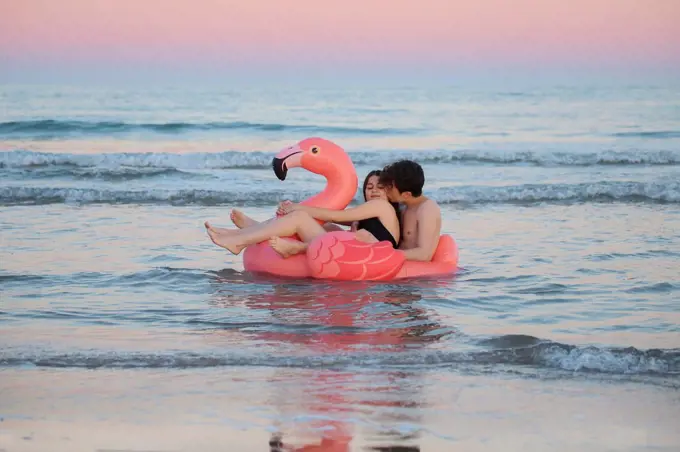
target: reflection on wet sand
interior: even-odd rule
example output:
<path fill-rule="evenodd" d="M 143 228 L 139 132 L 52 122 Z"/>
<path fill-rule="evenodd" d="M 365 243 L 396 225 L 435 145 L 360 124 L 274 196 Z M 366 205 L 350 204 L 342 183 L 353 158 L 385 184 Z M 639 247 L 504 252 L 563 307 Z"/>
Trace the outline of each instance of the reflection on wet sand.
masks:
<path fill-rule="evenodd" d="M 422 290 L 428 283 L 395 286 L 371 283 L 323 283 L 316 281 L 277 281 L 263 286 L 256 292 L 245 293 L 236 289 L 240 276 L 229 274 L 217 274 L 212 304 L 226 308 L 236 305 L 258 310 L 268 310 L 281 327 L 255 333 L 261 339 L 271 343 L 295 344 L 323 354 L 390 353 L 414 349 L 439 340 L 453 331 L 438 323 L 432 312 L 416 304 L 423 298 Z M 279 414 L 276 424 L 277 432 L 268 440 L 271 452 L 306 451 L 349 451 L 353 437 L 360 433 L 369 450 L 384 451 L 392 450 L 418 451 L 420 412 L 423 407 L 420 398 L 423 382 L 420 376 L 411 372 L 378 370 L 355 372 L 346 370 L 320 368 L 310 373 L 312 377 L 303 382 L 285 383 L 275 377 L 269 381 L 275 389 L 272 403 Z"/>

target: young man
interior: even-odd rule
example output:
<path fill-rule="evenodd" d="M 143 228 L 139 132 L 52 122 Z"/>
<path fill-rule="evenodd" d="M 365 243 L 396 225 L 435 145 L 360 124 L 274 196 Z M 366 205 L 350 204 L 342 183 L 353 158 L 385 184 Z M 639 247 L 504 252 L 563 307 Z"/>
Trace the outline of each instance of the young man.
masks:
<path fill-rule="evenodd" d="M 425 179 L 422 167 L 416 162 L 409 160 L 400 160 L 385 167 L 382 171 L 380 177 L 380 183 L 386 188 L 388 197 L 391 202 L 396 202 L 406 205 L 402 213 L 402 237 L 400 248 L 404 253 L 407 260 L 418 261 L 430 261 L 437 247 L 440 236 L 441 226 L 441 214 L 439 205 L 433 200 L 421 194 Z"/>

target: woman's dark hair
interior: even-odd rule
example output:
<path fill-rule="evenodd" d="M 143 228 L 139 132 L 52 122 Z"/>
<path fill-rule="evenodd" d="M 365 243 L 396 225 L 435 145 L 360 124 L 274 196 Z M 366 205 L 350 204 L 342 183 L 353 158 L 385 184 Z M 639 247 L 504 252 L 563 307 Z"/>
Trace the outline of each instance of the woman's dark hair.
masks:
<path fill-rule="evenodd" d="M 371 177 L 376 176 L 380 178 L 382 170 L 374 170 L 369 172 L 365 178 L 363 183 L 362 194 L 366 202 L 367 200 L 366 193 L 366 188 Z M 392 202 L 388 201 L 392 206 L 395 210 L 397 217 L 399 226 L 400 236 L 399 240 L 397 244 L 398 246 L 401 242 L 402 238 L 402 218 L 400 208 L 398 203 Z"/>

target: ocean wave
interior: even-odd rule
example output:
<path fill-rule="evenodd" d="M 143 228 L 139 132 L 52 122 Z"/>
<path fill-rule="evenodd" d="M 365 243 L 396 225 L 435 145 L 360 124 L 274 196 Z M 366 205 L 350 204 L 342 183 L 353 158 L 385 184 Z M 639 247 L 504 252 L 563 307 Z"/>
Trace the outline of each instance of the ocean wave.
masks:
<path fill-rule="evenodd" d="M 99 167 L 95 166 L 89 167 L 84 166 L 57 165 L 53 166 L 42 166 L 27 168 L 7 168 L 3 171 L 6 176 L 18 179 L 61 179 L 84 180 L 98 180 L 111 182 L 150 179 L 166 177 L 176 177 L 184 179 L 203 179 L 215 177 L 208 174 L 171 168 L 137 167 Z"/>
<path fill-rule="evenodd" d="M 144 352 L 124 352 L 88 350 L 63 352 L 47 350 L 17 350 L 7 349 L 0 351 L 0 366 L 7 367 L 31 365 L 39 367 L 72 368 L 203 368 L 246 366 L 312 368 L 340 368 L 350 366 L 354 368 L 384 369 L 392 367 L 420 369 L 427 366 L 455 368 L 463 365 L 484 366 L 519 366 L 585 373 L 599 373 L 619 375 L 655 375 L 675 378 L 680 375 L 680 349 L 657 349 L 641 350 L 633 347 L 621 348 L 574 345 L 542 340 L 528 336 L 523 336 L 525 344 L 473 351 L 451 351 L 421 350 L 414 352 L 353 353 L 287 356 L 281 353 L 251 352 L 245 350 L 237 352 L 195 352 L 173 351 L 152 353 Z"/>
<path fill-rule="evenodd" d="M 400 151 L 348 152 L 355 165 L 365 165 L 382 166 L 395 160 L 405 158 L 412 159 L 424 165 L 453 164 L 527 165 L 540 166 L 586 166 L 609 165 L 680 165 L 680 151 L 605 151 L 590 153 L 516 151 L 452 150 L 423 150 L 421 151 Z M 270 169 L 274 152 L 248 152 L 228 151 L 216 153 L 195 153 L 187 154 L 165 153 L 113 153 L 97 154 L 51 153 L 16 150 L 0 152 L 0 168 L 13 168 L 34 171 L 38 168 L 54 166 L 65 167 L 138 168 L 158 168 L 184 170 L 219 169 L 239 168 L 244 169 Z"/>
<path fill-rule="evenodd" d="M 13 288 L 25 288 L 26 284 L 30 284 L 31 289 L 60 286 L 65 287 L 71 285 L 106 288 L 114 286 L 121 287 L 133 286 L 138 287 L 146 285 L 169 284 L 179 288 L 190 286 L 196 283 L 202 283 L 209 274 L 201 270 L 170 268 L 166 266 L 145 271 L 119 275 L 99 272 L 82 272 L 58 275 L 46 275 L 23 273 L 16 274 L 6 273 L 0 273 L 0 287 Z M 32 314 L 28 313 L 29 319 Z"/>
<path fill-rule="evenodd" d="M 271 123 L 260 123 L 243 121 L 194 123 L 186 122 L 151 123 L 133 123 L 118 121 L 94 121 L 43 119 L 39 120 L 9 121 L 0 123 L 0 136 L 8 138 L 56 138 L 77 135 L 95 136 L 100 135 L 115 135 L 133 132 L 150 132 L 162 134 L 179 134 L 184 132 L 201 131 L 250 130 L 268 132 L 287 132 L 325 133 L 359 135 L 392 134 L 410 134 L 412 130 L 388 128 L 367 128 L 343 126 L 335 126 Z"/>
<path fill-rule="evenodd" d="M 114 153 L 92 154 L 58 153 L 36 152 L 20 150 L 0 152 L 0 168 L 8 168 L 34 170 L 46 167 L 75 168 L 95 168 L 129 170 L 144 168 L 187 170 L 214 169 L 247 168 L 258 169 L 270 169 L 274 153 L 256 152 L 243 152 L 229 151 L 217 153 L 197 153 L 187 154 L 165 153 Z"/>
<path fill-rule="evenodd" d="M 625 181 L 603 181 L 594 183 L 566 184 L 527 184 L 508 186 L 499 186 L 489 187 L 485 186 L 475 187 L 465 186 L 440 189 L 431 194 L 440 204 L 522 204 L 545 203 L 623 202 L 654 203 L 680 203 L 680 182 L 665 183 Z"/>
<path fill-rule="evenodd" d="M 527 184 L 511 186 L 464 186 L 439 189 L 427 194 L 442 204 L 470 205 L 483 204 L 585 203 L 594 202 L 669 203 L 680 203 L 680 182 L 664 183 L 622 182 L 621 181 L 573 184 Z M 234 205 L 267 206 L 289 199 L 304 199 L 314 195 L 315 191 L 299 190 L 270 190 L 226 191 L 195 189 L 156 189 L 124 190 L 83 188 L 9 186 L 0 188 L 0 205 L 35 205 L 69 203 L 80 204 L 159 204 L 182 205 Z"/>
<path fill-rule="evenodd" d="M 195 205 L 211 206 L 218 205 L 241 205 L 258 206 L 273 205 L 283 200 L 314 196 L 315 192 L 293 192 L 284 190 L 276 191 L 223 191 L 196 189 L 155 189 L 138 191 L 80 188 L 20 187 L 0 187 L 0 205 L 39 205 L 69 203 L 80 204 L 150 204 Z"/>
<path fill-rule="evenodd" d="M 680 138 L 680 131 L 637 131 L 635 132 L 621 132 L 612 134 L 614 137 L 623 138 L 644 138 L 663 139 Z"/>

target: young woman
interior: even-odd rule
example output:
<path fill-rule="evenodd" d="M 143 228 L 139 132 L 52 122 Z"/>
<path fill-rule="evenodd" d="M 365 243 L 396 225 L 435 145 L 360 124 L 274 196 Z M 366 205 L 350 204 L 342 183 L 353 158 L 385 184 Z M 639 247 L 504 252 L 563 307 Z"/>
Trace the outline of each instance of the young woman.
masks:
<path fill-rule="evenodd" d="M 262 223 L 258 223 L 237 211 L 232 212 L 232 221 L 243 228 L 233 229 L 213 228 L 207 221 L 205 225 L 212 242 L 238 255 L 246 246 L 269 239 L 271 246 L 280 254 L 285 257 L 305 251 L 308 243 L 318 236 L 334 228 L 329 226 L 323 227 L 316 220 L 339 224 L 354 224 L 352 229 L 356 234 L 357 240 L 371 242 L 387 240 L 391 242 L 394 248 L 398 248 L 401 232 L 398 205 L 389 203 L 385 190 L 379 183 L 380 170 L 376 170 L 369 173 L 365 179 L 363 187 L 363 194 L 366 202 L 354 208 L 338 211 L 329 209 L 312 207 L 293 203 L 281 203 L 278 210 L 283 216 Z M 290 236 L 297 234 L 303 243 L 280 238 L 282 236 Z"/>

